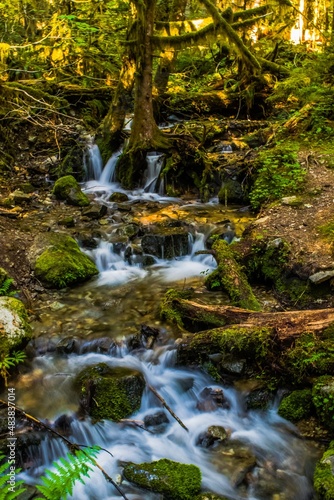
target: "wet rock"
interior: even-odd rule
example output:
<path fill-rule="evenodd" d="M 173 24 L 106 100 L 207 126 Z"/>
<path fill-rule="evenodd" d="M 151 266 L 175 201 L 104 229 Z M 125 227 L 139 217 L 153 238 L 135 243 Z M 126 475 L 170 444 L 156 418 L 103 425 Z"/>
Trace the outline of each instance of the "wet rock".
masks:
<path fill-rule="evenodd" d="M 36 237 L 33 245 L 29 251 L 29 258 L 36 277 L 46 286 L 53 288 L 61 288 L 85 281 L 98 274 L 98 270 L 90 258 L 82 252 L 74 239 L 62 233 L 42 233 Z"/>
<path fill-rule="evenodd" d="M 175 500 L 193 500 L 194 495 L 200 492 L 201 484 L 201 474 L 200 470 L 197 466 L 188 464 L 183 464 L 166 459 L 162 459 L 157 461 L 149 463 L 134 464 L 132 463 L 125 466 L 123 473 L 125 478 L 129 481 L 136 484 L 141 487 L 154 492 L 161 493 L 166 499 L 169 498 Z"/>
<path fill-rule="evenodd" d="M 85 342 L 81 347 L 80 353 L 83 354 L 91 352 L 102 353 L 110 353 L 115 347 L 116 349 L 116 344 L 111 338 L 107 337 L 102 337 L 100 338 Z"/>
<path fill-rule="evenodd" d="M 28 193 L 24 193 L 24 192 L 20 190 L 17 190 L 12 193 L 11 193 L 9 197 L 13 204 L 16 205 L 24 205 L 30 203 L 31 203 L 32 199 L 33 199 L 32 195 Z"/>
<path fill-rule="evenodd" d="M 67 415 L 68 414 L 63 414 L 56 419 L 53 425 L 54 430 L 59 433 L 65 436 L 69 436 L 71 434 L 72 430 L 71 425 L 74 419 L 73 416 Z"/>
<path fill-rule="evenodd" d="M 230 203 L 241 203 L 245 202 L 245 193 L 240 182 L 235 179 L 227 179 L 222 183 L 221 188 L 218 194 L 219 203 L 223 204 Z"/>
<path fill-rule="evenodd" d="M 211 447 L 215 442 L 220 441 L 224 441 L 228 438 L 230 434 L 224 427 L 220 426 L 210 426 L 206 432 L 200 434 L 199 436 L 196 444 L 202 447 L 207 448 Z"/>
<path fill-rule="evenodd" d="M 103 363 L 85 368 L 78 374 L 75 381 L 75 385 L 79 390 L 79 394 L 81 395 L 80 406 L 82 410 L 96 420 L 107 419 L 115 421 L 128 417 L 140 407 L 142 394 L 145 387 L 145 382 L 141 373 L 125 368 L 111 368 Z"/>
<path fill-rule="evenodd" d="M 107 206 L 101 204 L 95 203 L 91 203 L 88 207 L 83 210 L 82 215 L 91 219 L 99 219 L 103 217 L 107 214 Z"/>
<path fill-rule="evenodd" d="M 63 226 L 69 228 L 74 227 L 75 225 L 75 219 L 71 216 L 69 216 L 58 220 L 58 225 Z"/>
<path fill-rule="evenodd" d="M 218 470 L 229 478 L 231 483 L 234 487 L 238 487 L 243 483 L 247 484 L 249 473 L 257 466 L 257 461 L 251 449 L 244 444 L 238 441 L 221 441 L 215 449 L 214 461 Z M 265 498 L 271 498 L 270 496 Z"/>
<path fill-rule="evenodd" d="M 67 337 L 65 338 L 60 340 L 57 345 L 56 348 L 56 352 L 59 354 L 64 354 L 79 353 L 80 349 L 80 341 L 78 338 L 72 337 Z"/>
<path fill-rule="evenodd" d="M 227 220 L 228 221 L 224 221 L 223 227 L 218 230 L 207 239 L 206 244 L 207 248 L 211 249 L 214 242 L 218 239 L 226 241 L 229 245 L 233 241 L 236 235 L 235 231 L 235 227 L 233 223 L 232 222 Z"/>
<path fill-rule="evenodd" d="M 125 202 L 129 200 L 129 198 L 125 193 L 119 192 L 115 192 L 111 194 L 108 201 L 113 202 L 120 203 Z"/>
<path fill-rule="evenodd" d="M 144 349 L 152 349 L 155 342 L 160 333 L 159 329 L 142 324 L 141 327 L 140 333 L 132 336 L 127 339 L 127 346 L 129 350 Z"/>
<path fill-rule="evenodd" d="M 310 417 L 312 412 L 312 392 L 309 388 L 304 390 L 300 390 L 294 391 L 288 395 L 283 398 L 279 406 L 278 412 L 280 416 L 292 422 L 297 422 L 302 419 Z"/>
<path fill-rule="evenodd" d="M 164 411 L 160 411 L 154 414 L 145 416 L 144 419 L 144 423 L 145 427 L 152 427 L 161 426 L 169 423 L 169 420 L 167 416 Z"/>
<path fill-rule="evenodd" d="M 317 494 L 317 498 L 326 500 L 334 498 L 334 441 L 332 441 L 329 446 L 329 447 L 324 453 L 320 460 L 317 462 L 314 474 L 314 487 Z"/>
<path fill-rule="evenodd" d="M 247 410 L 266 410 L 272 402 L 274 396 L 272 392 L 268 389 L 264 388 L 259 388 L 249 393 L 246 397 L 246 406 Z"/>
<path fill-rule="evenodd" d="M 29 323 L 27 310 L 21 301 L 12 297 L 4 296 L 0 298 L 0 324 L 1 340 L 0 349 L 1 359 L 11 351 L 19 350 L 25 347 L 32 337 L 32 330 Z"/>
<path fill-rule="evenodd" d="M 53 189 L 53 193 L 58 200 L 63 200 L 72 205 L 82 207 L 87 206 L 91 203 L 88 198 L 82 191 L 77 181 L 72 175 L 68 175 L 60 178 L 56 181 Z"/>
<path fill-rule="evenodd" d="M 247 365 L 246 360 L 244 359 L 235 359 L 227 357 L 225 359 L 223 356 L 223 358 L 219 364 L 219 370 L 233 375 L 241 375 L 245 372 Z"/>
<path fill-rule="evenodd" d="M 118 235 L 124 236 L 130 239 L 131 239 L 135 238 L 138 234 L 140 230 L 140 226 L 138 224 L 130 223 L 132 224 L 128 224 L 123 227 L 118 229 L 117 232 Z"/>
<path fill-rule="evenodd" d="M 148 267 L 154 265 L 156 262 L 155 258 L 153 256 L 149 255 L 144 255 L 142 258 L 142 264 L 144 267 Z"/>
<path fill-rule="evenodd" d="M 148 234 L 144 235 L 141 242 L 144 253 L 165 259 L 172 259 L 179 256 L 188 255 L 188 232 L 184 231 L 175 230 L 170 234 Z"/>
<path fill-rule="evenodd" d="M 215 411 L 219 407 L 228 409 L 230 406 L 224 395 L 223 389 L 215 389 L 207 387 L 200 393 L 200 398 L 197 404 L 197 407 L 199 410 L 208 412 Z"/>

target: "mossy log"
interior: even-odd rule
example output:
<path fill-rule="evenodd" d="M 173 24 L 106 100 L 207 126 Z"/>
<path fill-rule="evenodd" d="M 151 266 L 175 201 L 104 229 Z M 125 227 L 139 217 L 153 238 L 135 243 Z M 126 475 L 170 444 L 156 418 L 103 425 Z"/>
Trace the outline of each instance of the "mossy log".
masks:
<path fill-rule="evenodd" d="M 250 330 L 265 327 L 270 329 L 273 328 L 275 332 L 275 336 L 290 345 L 295 338 L 305 333 L 314 333 L 318 336 L 329 327 L 334 326 L 334 308 L 329 309 L 311 310 L 303 310 L 280 312 L 258 312 L 231 306 L 211 306 L 197 303 L 193 301 L 179 298 L 175 295 L 169 299 L 169 307 L 174 313 L 174 317 L 182 319 L 183 324 L 188 331 L 197 332 L 207 328 L 226 327 L 229 325 L 238 325 L 239 328 Z"/>
<path fill-rule="evenodd" d="M 207 252 L 212 254 L 217 262 L 218 266 L 207 278 L 205 282 L 206 287 L 210 290 L 217 290 L 221 289 L 227 292 L 231 300 L 232 304 L 238 306 L 253 310 L 260 310 L 260 305 L 254 295 L 245 275 L 242 270 L 240 265 L 236 261 L 234 257 L 233 250 L 228 243 L 223 240 L 217 240 L 212 247 L 212 251 Z M 207 253 L 205 251 L 199 253 Z"/>

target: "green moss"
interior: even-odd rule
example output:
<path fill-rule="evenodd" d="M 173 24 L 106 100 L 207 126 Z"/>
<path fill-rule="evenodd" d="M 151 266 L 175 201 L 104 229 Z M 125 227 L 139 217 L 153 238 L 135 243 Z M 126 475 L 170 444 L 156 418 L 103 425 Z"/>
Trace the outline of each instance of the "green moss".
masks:
<path fill-rule="evenodd" d="M 317 496 L 320 500 L 333 500 L 334 496 L 334 477 L 333 473 L 334 455 L 334 441 L 332 441 L 329 447 L 318 462 L 315 469 L 314 476 L 314 486 Z"/>
<path fill-rule="evenodd" d="M 5 296 L 7 297 L 0 297 L 0 360 L 11 352 L 24 348 L 32 336 L 32 329 L 29 320 L 28 314 L 25 305 L 17 298 Z"/>
<path fill-rule="evenodd" d="M 334 378 L 330 376 L 326 375 L 319 378 L 312 388 L 312 398 L 314 406 L 315 406 L 317 415 L 321 423 L 323 423 L 325 427 L 334 432 Z"/>
<path fill-rule="evenodd" d="M 160 316 L 162 320 L 170 322 L 175 324 L 182 328 L 184 327 L 182 315 L 180 311 L 173 306 L 173 301 L 176 299 L 189 299 L 191 296 L 191 292 L 186 290 L 187 291 L 177 291 L 173 289 L 169 289 L 163 298 L 160 304 Z"/>
<path fill-rule="evenodd" d="M 328 332 L 325 337 L 319 338 L 312 334 L 305 334 L 298 337 L 290 349 L 285 349 L 282 354 L 281 359 L 281 363 L 286 371 L 290 374 L 293 381 L 298 384 L 303 382 L 310 376 L 324 375 L 328 373 L 333 373 L 334 369 L 334 343 L 332 337 L 331 339 Z"/>
<path fill-rule="evenodd" d="M 278 412 L 280 416 L 292 422 L 296 422 L 304 418 L 308 418 L 311 414 L 312 410 L 312 391 L 308 389 L 294 391 L 288 395 L 281 401 Z"/>
<path fill-rule="evenodd" d="M 193 500 L 194 496 L 200 491 L 201 485 L 201 471 L 197 466 L 190 464 L 183 464 L 166 459 L 162 459 L 155 462 L 138 464 L 129 464 L 124 467 L 124 475 L 127 480 L 136 484 L 143 488 L 159 493 L 163 494 L 163 497 L 169 500 Z"/>
<path fill-rule="evenodd" d="M 86 368 L 76 376 L 75 385 L 79 387 L 81 391 L 82 405 L 92 418 L 96 420 L 107 419 L 118 421 L 129 416 L 140 408 L 142 394 L 145 387 L 144 379 L 140 373 L 124 368 L 111 368 L 103 363 Z"/>
<path fill-rule="evenodd" d="M 254 294 L 241 267 L 237 262 L 234 255 L 233 250 L 224 240 L 218 240 L 213 244 L 212 248 L 216 253 L 219 264 L 217 269 L 206 278 L 205 285 L 210 290 L 214 290 L 221 289 L 227 292 L 233 305 L 252 310 L 260 310 L 261 307 Z"/>
<path fill-rule="evenodd" d="M 81 191 L 80 187 L 75 178 L 71 175 L 67 175 L 58 179 L 55 183 L 53 190 L 53 194 L 58 198 L 56 199 L 64 200 L 73 205 L 78 206 L 89 206 L 90 202 L 87 196 Z"/>
<path fill-rule="evenodd" d="M 48 248 L 37 258 L 34 271 L 36 277 L 42 281 L 47 286 L 57 288 L 61 288 L 81 282 L 85 281 L 98 273 L 98 269 L 88 256 L 83 253 L 74 239 L 68 236 L 58 233 L 53 239 L 53 244 Z"/>

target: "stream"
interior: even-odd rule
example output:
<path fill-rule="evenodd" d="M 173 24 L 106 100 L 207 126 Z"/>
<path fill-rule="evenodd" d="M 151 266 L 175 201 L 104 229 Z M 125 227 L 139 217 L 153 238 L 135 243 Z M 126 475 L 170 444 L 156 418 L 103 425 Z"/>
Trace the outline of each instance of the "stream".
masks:
<path fill-rule="evenodd" d="M 114 235 L 117 227 L 112 225 L 105 230 L 107 237 L 98 239 L 95 248 L 82 248 L 95 262 L 99 270 L 97 278 L 83 285 L 61 293 L 60 298 L 48 304 L 33 327 L 37 337 L 31 371 L 20 376 L 16 382 L 17 405 L 41 419 L 53 422 L 62 415 L 68 415 L 68 437 L 76 443 L 101 446 L 106 450 L 99 453 L 97 461 L 119 485 L 129 500 L 160 500 L 162 495 L 140 489 L 125 480 L 121 482 L 122 462 L 149 462 L 163 458 L 197 465 L 202 471 L 202 489 L 235 500 L 307 500 L 313 498 L 312 473 L 320 452 L 314 443 L 301 439 L 296 428 L 277 414 L 278 398 L 267 411 L 247 410 L 248 381 L 237 385 L 221 386 L 203 371 L 176 366 L 175 342 L 181 333 L 158 319 L 158 302 L 169 288 L 192 287 L 201 302 L 223 304 L 229 300 L 220 293 L 207 292 L 203 284 L 204 276 L 216 266 L 211 255 L 196 255 L 197 250 L 203 250 L 208 236 L 219 221 L 231 220 L 236 228 L 236 237 L 240 236 L 251 215 L 238 208 L 222 207 L 214 199 L 204 205 L 196 201 L 167 198 L 159 176 L 163 161 L 161 153 L 152 153 L 148 159 L 148 170 L 140 190 L 124 191 L 115 181 L 115 168 L 120 150 L 104 166 L 97 146 L 91 143 L 85 163 L 87 179 L 83 186 L 84 192 L 93 194 L 98 202 L 106 204 L 112 192 L 126 192 L 130 203 L 135 203 L 156 202 L 160 207 L 153 215 L 157 219 L 159 215 L 173 213 L 192 221 L 192 230 L 188 236 L 188 253 L 168 260 L 163 256 L 155 258 L 153 265 L 144 267 L 136 254 L 126 255 L 126 247 L 118 245 Z M 94 424 L 88 419 L 83 420 L 76 417 L 80 398 L 72 388 L 74 376 L 85 367 L 103 362 L 112 367 L 128 367 L 142 372 L 147 385 L 153 386 L 188 429 L 183 429 L 147 387 L 144 392 L 139 411 L 128 418 L 148 423 L 153 415 L 157 418 L 154 425 L 147 423 L 145 430 L 129 422 L 116 423 L 105 421 Z M 52 462 L 68 452 L 64 444 L 56 439 L 44 439 L 39 445 L 31 446 L 30 468 L 21 474 L 26 483 L 34 484 L 44 469 L 52 467 Z M 111 484 L 107 483 L 99 470 L 94 470 L 85 484 L 77 483 L 71 498 L 78 500 L 115 500 L 122 497 Z M 127 339 L 138 332 L 142 323 L 159 329 L 159 336 L 152 349 L 131 349 Z M 224 428 L 229 438 L 208 443 L 207 431 L 210 426 Z M 141 213 L 142 219 L 151 222 L 152 214 Z"/>

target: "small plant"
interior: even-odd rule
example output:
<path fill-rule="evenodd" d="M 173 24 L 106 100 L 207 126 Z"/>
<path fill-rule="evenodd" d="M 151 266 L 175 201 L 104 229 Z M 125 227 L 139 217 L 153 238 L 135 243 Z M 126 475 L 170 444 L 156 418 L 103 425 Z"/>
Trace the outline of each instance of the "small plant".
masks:
<path fill-rule="evenodd" d="M 259 209 L 262 204 L 279 199 L 285 195 L 289 195 L 294 194 L 302 188 L 305 178 L 306 172 L 298 162 L 296 149 L 290 145 L 279 145 L 271 150 L 261 151 L 258 156 L 256 164 L 256 176 L 255 181 L 250 193 L 250 200 L 251 204 L 254 209 Z"/>
<path fill-rule="evenodd" d="M 9 460 L 2 454 L 0 454 L 0 492 L 1 490 L 0 498 L 8 500 L 13 500 L 22 494 L 26 489 L 22 487 L 23 480 L 17 481 L 15 478 L 15 488 L 13 485 L 13 473 L 15 477 L 20 471 L 20 469 L 13 470 L 13 466 Z"/>
<path fill-rule="evenodd" d="M 10 355 L 6 355 L 0 362 L 0 375 L 4 380 L 6 388 L 8 386 L 8 382 L 9 370 L 13 367 L 24 361 L 26 357 L 25 353 L 22 351 L 16 351 L 18 352 L 14 352 Z"/>
<path fill-rule="evenodd" d="M 15 290 L 10 290 L 14 282 L 14 280 L 13 279 L 8 277 L 9 278 L 4 279 L 0 286 L 0 296 L 13 296 L 18 292 Z"/>
<path fill-rule="evenodd" d="M 61 457 L 58 462 L 54 462 L 53 464 L 55 471 L 46 470 L 45 475 L 41 478 L 44 485 L 37 485 L 36 487 L 44 496 L 37 499 L 38 500 L 64 500 L 72 493 L 75 482 L 79 481 L 84 484 L 84 478 L 89 477 L 89 472 L 93 470 L 93 466 L 96 466 L 95 456 L 101 451 L 99 446 L 85 448 L 85 450 L 76 450 L 74 454 L 70 453 L 67 454 L 67 459 Z"/>

